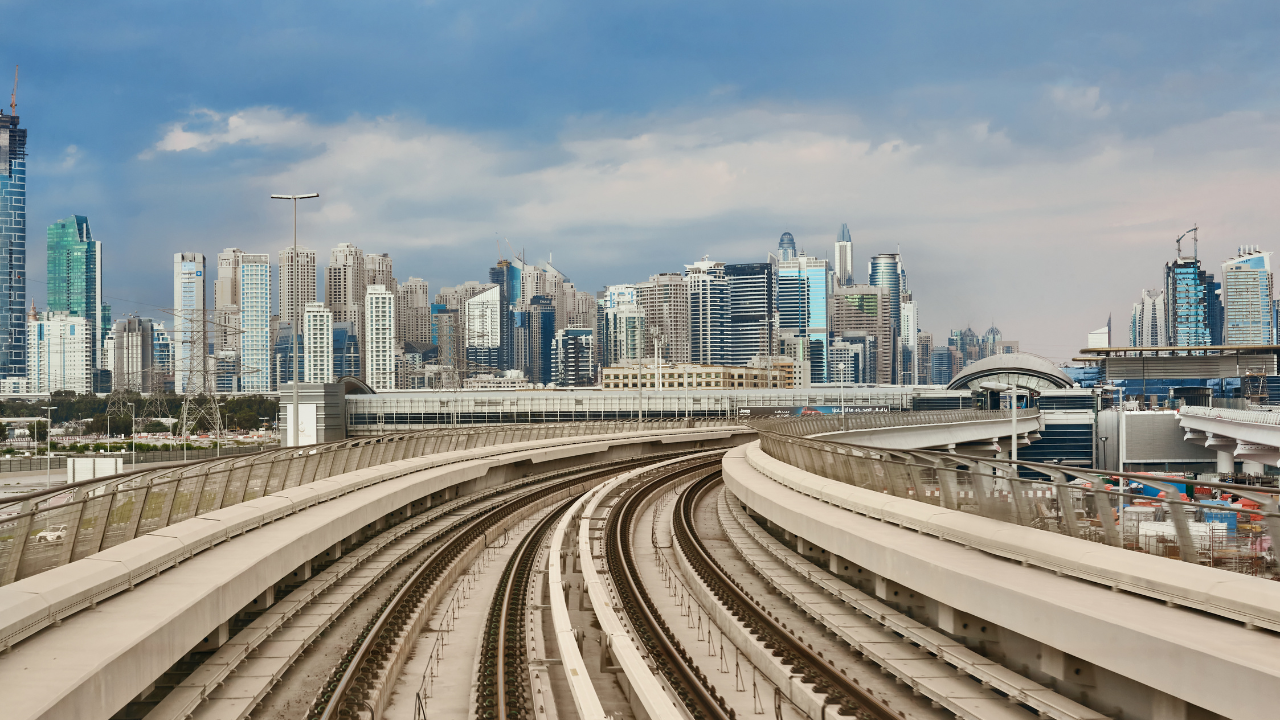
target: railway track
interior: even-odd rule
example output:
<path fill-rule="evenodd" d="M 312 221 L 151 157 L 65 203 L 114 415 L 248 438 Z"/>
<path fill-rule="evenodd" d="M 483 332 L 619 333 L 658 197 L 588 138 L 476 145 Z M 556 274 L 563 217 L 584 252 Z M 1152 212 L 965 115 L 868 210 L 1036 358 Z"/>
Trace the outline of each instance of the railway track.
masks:
<path fill-rule="evenodd" d="M 693 513 L 705 493 L 721 482 L 721 473 L 715 472 L 693 483 L 679 495 L 673 519 L 673 534 L 680 550 L 703 582 L 723 605 L 767 648 L 817 693 L 827 695 L 826 703 L 837 705 L 839 716 L 857 716 L 861 720 L 893 720 L 899 716 L 835 669 L 770 617 L 761 604 L 751 597 L 739 583 L 721 567 L 699 538 L 695 528 Z"/>
<path fill-rule="evenodd" d="M 661 676 L 695 720 L 729 720 L 733 718 L 723 698 L 714 692 L 706 677 L 671 631 L 645 588 L 632 547 L 632 534 L 636 518 L 650 496 L 679 479 L 700 471 L 718 467 L 721 461 L 716 457 L 706 461 L 673 469 L 655 476 L 643 477 L 624 493 L 609 514 L 605 525 L 606 561 L 619 601 L 656 672 Z"/>
<path fill-rule="evenodd" d="M 563 480 L 549 482 L 510 500 L 497 503 L 455 524 L 448 536 L 399 583 L 324 684 L 306 716 L 310 720 L 379 717 L 388 699 L 390 687 L 406 659 L 407 651 L 437 601 L 437 590 L 448 585 L 477 549 L 482 550 L 496 527 L 584 492 L 596 480 L 618 474 L 634 467 L 654 463 L 655 456 L 609 464 L 606 468 L 577 474 Z M 658 460 L 681 454 L 672 453 L 661 456 Z"/>
<path fill-rule="evenodd" d="M 218 718 L 243 718 L 254 712 L 278 684 L 291 679 L 308 687 L 298 694 L 309 699 L 300 708 L 277 708 L 271 713 L 294 718 L 306 715 L 309 700 L 333 699 L 331 689 L 338 678 L 330 674 L 323 658 L 309 658 L 303 653 L 315 645 L 340 643 L 328 650 L 337 660 L 336 672 L 349 666 L 357 654 L 347 639 L 355 635 L 358 647 L 412 576 L 434 559 L 445 562 L 441 550 L 476 525 L 477 520 L 489 517 L 488 530 L 507 515 L 558 490 L 598 480 L 653 461 L 649 457 L 621 463 L 604 463 L 546 473 L 457 498 L 404 521 L 347 549 L 342 557 L 297 586 L 247 626 L 234 628 L 231 640 L 213 653 L 195 654 L 195 661 L 187 660 L 168 674 L 164 697 L 152 696 L 130 708 L 130 716 L 156 720 Z M 322 664 L 318 676 L 312 667 L 300 677 L 286 676 L 299 663 Z M 372 612 L 352 613 L 360 603 L 376 603 L 384 599 Z M 257 652 L 269 641 L 276 657 L 264 658 Z M 330 608 L 327 615 L 312 614 L 303 610 L 314 605 Z M 291 642 L 292 652 L 280 653 L 279 647 Z M 342 624 L 360 623 L 349 629 Z"/>
<path fill-rule="evenodd" d="M 492 603 L 485 627 L 477 673 L 477 716 L 482 720 L 523 720 L 534 716 L 529 675 L 529 658 L 526 622 L 533 581 L 543 543 L 568 506 L 567 501 L 544 517 L 524 538 L 507 564 Z"/>

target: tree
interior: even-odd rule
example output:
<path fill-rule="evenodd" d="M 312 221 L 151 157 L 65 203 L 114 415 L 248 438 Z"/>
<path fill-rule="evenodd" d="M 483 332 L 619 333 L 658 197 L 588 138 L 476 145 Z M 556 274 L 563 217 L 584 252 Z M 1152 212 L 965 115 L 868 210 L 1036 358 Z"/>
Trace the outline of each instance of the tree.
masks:
<path fill-rule="evenodd" d="M 46 422 L 42 419 L 34 423 L 28 423 L 27 428 L 30 435 L 36 442 L 43 442 L 47 440 L 48 435 Z"/>
<path fill-rule="evenodd" d="M 8 440 L 9 438 L 8 426 L 0 422 L 0 441 Z"/>

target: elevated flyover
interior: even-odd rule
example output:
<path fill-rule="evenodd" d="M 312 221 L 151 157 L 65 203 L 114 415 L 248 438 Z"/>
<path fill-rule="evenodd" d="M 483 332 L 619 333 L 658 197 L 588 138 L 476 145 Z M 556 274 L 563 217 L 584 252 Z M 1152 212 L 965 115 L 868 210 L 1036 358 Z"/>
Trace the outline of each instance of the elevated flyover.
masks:
<path fill-rule="evenodd" d="M 724 460 L 725 486 L 736 503 L 794 552 L 909 620 L 909 625 L 943 640 L 919 645 L 967 675 L 974 675 L 947 646 L 975 652 L 999 671 L 983 680 L 1015 704 L 1057 717 L 1085 717 L 1047 698 L 1057 695 L 1091 712 L 1113 717 L 1169 720 L 1191 718 L 1271 718 L 1280 699 L 1280 585 L 1276 581 L 1275 539 L 1280 538 L 1276 491 L 1210 482 L 1189 482 L 1187 490 L 1147 475 L 1125 476 L 1166 493 L 1155 501 L 1121 494 L 1116 473 L 905 447 L 900 435 L 887 442 L 865 431 L 860 445 L 830 440 L 857 438 L 853 433 L 832 434 L 826 420 L 758 422 L 759 440 L 730 450 Z M 1224 686 L 1247 691 L 1221 693 Z"/>
<path fill-rule="evenodd" d="M 1243 410 L 1187 406 L 1179 410 L 1179 424 L 1185 432 L 1184 440 L 1203 446 L 1218 453 L 1218 472 L 1231 473 L 1237 460 L 1243 461 L 1245 473 L 1261 474 L 1263 465 L 1280 465 L 1280 413 L 1260 410 Z"/>
<path fill-rule="evenodd" d="M 290 613 L 281 603 L 297 605 L 314 572 L 334 566 L 345 554 L 395 527 L 467 498 L 519 486 L 524 479 L 579 467 L 623 467 L 630 462 L 734 444 L 755 436 L 751 429 L 726 422 L 678 422 L 648 423 L 583 423 L 531 426 L 497 426 L 464 431 L 434 431 L 339 442 L 98 481 L 19 501 L 25 509 L 8 519 L 11 567 L 22 567 L 22 549 L 14 538 L 31 541 L 36 527 L 64 524 L 73 527 L 52 563 L 0 588 L 0 696 L 5 697 L 6 717 L 107 718 L 153 694 L 158 680 L 195 652 L 214 650 L 228 642 L 239 617 L 274 617 L 281 623 Z M 74 550 L 86 542 L 128 536 L 73 562 Z"/>

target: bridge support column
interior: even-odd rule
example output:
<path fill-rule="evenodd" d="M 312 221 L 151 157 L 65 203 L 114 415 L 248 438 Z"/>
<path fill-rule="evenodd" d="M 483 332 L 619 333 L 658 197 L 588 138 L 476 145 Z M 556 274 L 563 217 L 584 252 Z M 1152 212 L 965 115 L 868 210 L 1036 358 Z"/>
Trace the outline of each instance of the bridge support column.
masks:
<path fill-rule="evenodd" d="M 1233 453 L 1227 450 L 1218 450 L 1216 454 L 1216 472 L 1219 474 L 1230 474 L 1234 472 L 1234 467 L 1235 459 Z"/>
<path fill-rule="evenodd" d="M 218 649 L 228 641 L 229 637 L 229 622 L 223 622 L 216 628 L 198 644 L 193 648 L 192 652 L 210 652 Z"/>
<path fill-rule="evenodd" d="M 1249 460 L 1245 460 L 1242 464 L 1242 472 L 1249 474 L 1261 475 L 1264 471 L 1264 467 L 1263 463 Z"/>
<path fill-rule="evenodd" d="M 1151 720 L 1188 720 L 1188 707 L 1186 702 L 1165 693 L 1153 689 Z"/>

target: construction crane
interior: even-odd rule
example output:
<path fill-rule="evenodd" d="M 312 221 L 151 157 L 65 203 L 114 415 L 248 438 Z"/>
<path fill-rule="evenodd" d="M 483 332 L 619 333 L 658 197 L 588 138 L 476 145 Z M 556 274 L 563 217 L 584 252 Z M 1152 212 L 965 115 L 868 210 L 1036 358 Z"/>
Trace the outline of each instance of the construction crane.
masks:
<path fill-rule="evenodd" d="M 18 77 L 19 65 L 15 65 L 15 77 L 13 91 L 11 95 L 11 115 L 16 115 L 16 90 L 18 83 Z"/>

